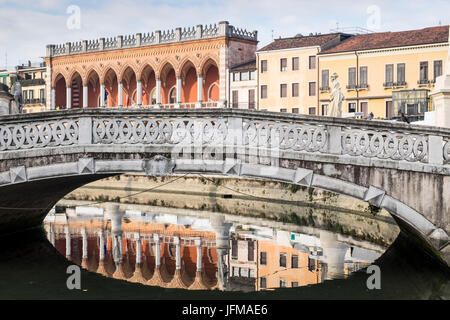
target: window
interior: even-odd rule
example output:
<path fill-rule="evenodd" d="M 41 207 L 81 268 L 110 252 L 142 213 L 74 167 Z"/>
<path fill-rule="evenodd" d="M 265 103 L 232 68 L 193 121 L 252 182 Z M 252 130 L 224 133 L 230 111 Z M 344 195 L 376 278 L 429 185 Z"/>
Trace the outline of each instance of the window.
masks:
<path fill-rule="evenodd" d="M 239 275 L 239 269 L 238 267 L 234 267 L 233 266 L 232 271 L 233 276 L 238 277 Z"/>
<path fill-rule="evenodd" d="M 309 69 L 315 69 L 316 67 L 316 57 L 314 56 L 309 56 Z"/>
<path fill-rule="evenodd" d="M 34 90 L 29 90 L 29 98 L 30 100 L 34 99 Z"/>
<path fill-rule="evenodd" d="M 311 115 L 316 115 L 316 108 L 314 107 L 309 107 L 308 110 L 308 114 Z"/>
<path fill-rule="evenodd" d="M 254 89 L 250 89 L 248 92 L 248 104 L 249 102 L 248 108 L 251 109 L 255 109 L 255 91 Z"/>
<path fill-rule="evenodd" d="M 367 117 L 368 113 L 368 102 L 361 102 L 360 105 L 360 109 L 362 113 L 363 111 L 364 117 Z"/>
<path fill-rule="evenodd" d="M 299 283 L 297 282 L 291 282 L 291 287 L 298 287 L 299 285 Z"/>
<path fill-rule="evenodd" d="M 23 94 L 23 100 L 26 101 L 28 100 L 28 91 L 26 90 L 24 90 L 22 94 Z"/>
<path fill-rule="evenodd" d="M 260 252 L 260 264 L 263 265 L 267 265 L 267 253 L 265 252 Z"/>
<path fill-rule="evenodd" d="M 356 68 L 354 67 L 350 67 L 348 70 L 348 87 L 349 89 L 357 87 L 356 86 Z"/>
<path fill-rule="evenodd" d="M 249 269 L 249 277 L 251 278 L 255 278 L 255 270 L 253 269 Z"/>
<path fill-rule="evenodd" d="M 255 250 L 254 242 L 252 241 L 248 241 L 248 261 L 254 261 L 254 248 Z"/>
<path fill-rule="evenodd" d="M 256 78 L 256 71 L 250 71 L 250 76 L 249 80 L 255 80 Z"/>
<path fill-rule="evenodd" d="M 267 281 L 266 277 L 261 277 L 260 280 L 260 288 L 263 289 L 267 288 Z"/>
<path fill-rule="evenodd" d="M 292 255 L 291 260 L 291 268 L 298 268 L 298 255 Z"/>
<path fill-rule="evenodd" d="M 442 60 L 437 60 L 439 61 L 434 61 L 434 80 L 436 80 L 436 78 L 442 75 Z"/>
<path fill-rule="evenodd" d="M 40 89 L 40 98 L 41 102 L 44 101 L 45 97 L 44 89 Z"/>
<path fill-rule="evenodd" d="M 299 97 L 299 83 L 292 83 L 292 97 Z"/>
<path fill-rule="evenodd" d="M 327 69 L 323 70 L 322 71 L 322 79 L 321 77 L 322 85 L 322 90 L 328 90 L 329 88 L 329 70 Z"/>
<path fill-rule="evenodd" d="M 268 70 L 267 60 L 261 60 L 261 73 L 267 72 Z"/>
<path fill-rule="evenodd" d="M 363 66 L 361 67 L 360 68 L 360 73 L 359 82 L 359 86 L 362 88 L 367 88 L 368 84 L 368 78 L 367 80 L 368 74 L 367 76 L 368 71 L 368 67 L 367 66 Z"/>
<path fill-rule="evenodd" d="M 292 108 L 292 113 L 294 113 L 298 114 L 299 112 L 299 108 Z"/>
<path fill-rule="evenodd" d="M 238 90 L 233 90 L 232 93 L 232 107 L 234 108 L 238 108 Z"/>
<path fill-rule="evenodd" d="M 428 80 L 428 62 L 420 62 L 420 82 L 424 82 Z"/>
<path fill-rule="evenodd" d="M 283 98 L 287 97 L 287 84 L 281 84 L 280 87 L 280 97 Z"/>
<path fill-rule="evenodd" d="M 235 82 L 240 80 L 240 74 L 238 72 L 234 72 L 233 75 L 233 81 Z"/>
<path fill-rule="evenodd" d="M 233 239 L 232 242 L 231 258 L 233 259 L 237 259 L 238 255 L 238 241 Z"/>
<path fill-rule="evenodd" d="M 385 85 L 387 86 L 391 86 L 393 85 L 394 77 L 394 73 L 393 75 L 394 69 L 394 65 L 392 64 L 387 64 L 385 67 Z"/>
<path fill-rule="evenodd" d="M 399 64 L 397 64 L 397 85 L 405 85 L 405 64 L 403 63 Z"/>
<path fill-rule="evenodd" d="M 308 258 L 308 270 L 311 272 L 315 270 L 316 268 L 316 260 L 309 257 Z"/>
<path fill-rule="evenodd" d="M 390 119 L 390 117 L 391 119 L 393 115 L 392 112 L 392 101 L 386 101 L 386 118 Z"/>
<path fill-rule="evenodd" d="M 309 82 L 309 96 L 315 96 L 316 94 L 316 82 Z"/>
<path fill-rule="evenodd" d="M 349 113 L 356 112 L 356 103 L 348 103 L 348 111 Z"/>
<path fill-rule="evenodd" d="M 286 257 L 286 253 L 280 253 L 279 260 L 279 266 L 281 267 L 285 267 L 287 266 Z"/>
<path fill-rule="evenodd" d="M 279 286 L 280 288 L 284 288 L 287 287 L 287 283 L 286 280 L 285 280 L 281 278 L 280 279 Z"/>
<path fill-rule="evenodd" d="M 287 71 L 287 60 L 286 58 L 282 58 L 281 60 L 280 58 L 280 71 Z"/>
<path fill-rule="evenodd" d="M 267 98 L 267 85 L 261 85 L 261 99 Z"/>
<path fill-rule="evenodd" d="M 298 70 L 299 70 L 299 57 L 293 57 L 292 60 L 292 69 L 293 71 Z"/>
<path fill-rule="evenodd" d="M 240 276 L 243 277 L 248 277 L 249 275 L 249 269 L 247 268 L 241 268 L 240 271 Z"/>
<path fill-rule="evenodd" d="M 280 112 L 282 112 L 286 113 L 287 111 L 287 109 L 285 108 L 280 108 Z"/>
<path fill-rule="evenodd" d="M 322 104 L 321 107 L 321 114 L 322 116 L 326 116 L 327 115 L 327 111 L 328 105 L 326 104 Z"/>
<path fill-rule="evenodd" d="M 240 79 L 241 81 L 245 81 L 249 80 L 249 73 L 248 71 L 246 72 L 241 72 L 240 75 Z"/>

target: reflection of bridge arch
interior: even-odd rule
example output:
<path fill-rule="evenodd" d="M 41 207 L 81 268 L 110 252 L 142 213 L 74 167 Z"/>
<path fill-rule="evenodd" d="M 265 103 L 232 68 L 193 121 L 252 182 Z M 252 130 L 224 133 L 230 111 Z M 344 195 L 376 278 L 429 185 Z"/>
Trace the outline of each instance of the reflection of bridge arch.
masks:
<path fill-rule="evenodd" d="M 261 178 L 327 190 L 359 199 L 388 210 L 403 228 L 429 242 L 438 250 L 443 250 L 448 244 L 450 198 L 444 187 L 450 183 L 450 130 L 441 128 L 435 129 L 367 121 L 287 115 L 236 110 L 220 111 L 209 110 L 113 111 L 93 109 L 37 115 L 23 115 L 18 118 L 5 119 L 1 126 L 4 133 L 0 142 L 2 165 L 0 176 L 3 208 L 12 207 L 16 209 L 0 209 L 3 228 L 13 229 L 40 222 L 50 207 L 66 193 L 88 182 L 121 173 L 143 172 L 149 175 L 160 175 L 184 173 L 222 174 L 228 176 Z M 39 208 L 34 213 L 19 208 Z M 25 199 L 21 195 L 25 193 L 31 195 Z"/>

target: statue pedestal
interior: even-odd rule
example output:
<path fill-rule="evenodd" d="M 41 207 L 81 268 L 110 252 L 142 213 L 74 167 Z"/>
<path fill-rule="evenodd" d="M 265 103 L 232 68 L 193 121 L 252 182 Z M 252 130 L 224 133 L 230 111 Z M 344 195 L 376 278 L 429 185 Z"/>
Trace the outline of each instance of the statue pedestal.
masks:
<path fill-rule="evenodd" d="M 437 78 L 436 79 L 435 89 L 429 94 L 433 102 L 435 113 L 435 126 L 441 127 L 445 127 L 450 128 L 450 75 L 444 75 Z"/>

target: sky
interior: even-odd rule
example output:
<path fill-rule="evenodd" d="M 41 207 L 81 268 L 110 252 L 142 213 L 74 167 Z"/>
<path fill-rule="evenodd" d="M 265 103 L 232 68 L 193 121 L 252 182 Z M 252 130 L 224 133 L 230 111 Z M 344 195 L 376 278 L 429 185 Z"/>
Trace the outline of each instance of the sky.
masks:
<path fill-rule="evenodd" d="M 227 21 L 234 26 L 252 31 L 258 30 L 259 48 L 271 42 L 274 38 L 294 36 L 299 33 L 306 35 L 313 33 L 328 33 L 332 29 L 350 27 L 362 27 L 375 32 L 417 29 L 425 27 L 450 24 L 450 0 L 358 0 L 335 0 L 331 1 L 311 0 L 171 0 L 163 1 L 139 0 L 0 0 L 0 69 L 10 69 L 29 60 L 36 62 L 46 54 L 46 44 L 55 44 L 123 35 L 173 29 L 177 27 L 192 27 L 200 24 L 207 25 Z"/>

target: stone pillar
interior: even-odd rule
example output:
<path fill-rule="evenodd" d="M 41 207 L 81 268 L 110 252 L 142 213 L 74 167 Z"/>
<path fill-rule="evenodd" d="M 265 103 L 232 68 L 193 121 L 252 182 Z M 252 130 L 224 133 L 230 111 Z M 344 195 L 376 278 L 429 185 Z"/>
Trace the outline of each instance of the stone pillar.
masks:
<path fill-rule="evenodd" d="M 343 243 L 337 241 L 337 235 L 332 233 L 328 231 L 320 231 L 320 239 L 321 245 L 323 249 L 323 258 L 327 265 L 327 274 L 324 276 L 328 279 L 344 278 L 344 267 L 345 255 L 349 248 L 349 246 Z"/>
<path fill-rule="evenodd" d="M 105 244 L 104 231 L 102 230 L 100 230 L 98 234 L 99 236 L 99 259 L 100 261 L 104 261 L 105 257 L 105 252 L 104 247 L 105 249 Z"/>
<path fill-rule="evenodd" d="M 87 233 L 85 228 L 83 228 L 81 229 L 82 241 L 82 259 L 87 259 L 88 257 L 88 248 Z"/>
<path fill-rule="evenodd" d="M 72 87 L 68 86 L 66 88 L 66 109 L 71 109 L 71 88 Z"/>
<path fill-rule="evenodd" d="M 105 86 L 103 82 L 100 86 L 100 107 L 105 107 Z"/>
<path fill-rule="evenodd" d="M 87 108 L 88 106 L 88 87 L 87 85 L 83 85 L 83 108 Z"/>
<path fill-rule="evenodd" d="M 435 113 L 435 125 L 439 127 L 450 127 L 450 50 L 449 48 L 446 64 L 446 69 L 444 74 L 436 78 L 435 88 L 430 94 L 433 102 Z M 450 41 L 450 26 L 449 29 L 449 36 L 448 40 Z"/>
<path fill-rule="evenodd" d="M 141 244 L 140 235 L 141 234 L 137 233 L 136 248 L 136 264 L 140 264 L 142 261 L 142 251 Z"/>
<path fill-rule="evenodd" d="M 142 82 L 143 81 L 139 80 L 137 82 L 137 105 L 141 106 L 142 104 Z"/>
<path fill-rule="evenodd" d="M 156 102 L 159 106 L 162 102 L 161 89 L 161 80 L 162 79 L 158 78 L 156 80 Z"/>
<path fill-rule="evenodd" d="M 118 85 L 118 101 L 117 105 L 120 107 L 124 106 L 123 105 L 123 86 L 122 82 L 119 82 Z"/>
<path fill-rule="evenodd" d="M 107 208 L 105 210 L 105 214 L 106 218 L 111 220 L 111 232 L 114 233 L 122 233 L 122 218 L 124 214 L 124 212 L 119 211 L 119 205 L 117 204 L 108 204 Z"/>
<path fill-rule="evenodd" d="M 176 80 L 176 101 L 177 103 L 181 103 L 181 99 L 182 85 L 182 81 L 181 77 L 177 77 Z"/>
<path fill-rule="evenodd" d="M 155 246 L 155 268 L 160 268 L 161 262 L 161 249 L 159 235 L 155 234 L 154 236 Z"/>
<path fill-rule="evenodd" d="M 55 100 L 56 96 L 55 88 L 53 86 L 51 89 L 51 110 L 55 110 L 56 109 L 56 105 L 54 104 L 56 104 Z"/>
<path fill-rule="evenodd" d="M 52 223 L 50 226 L 49 232 L 50 236 L 50 241 L 53 246 L 55 246 L 55 236 L 54 227 Z"/>
<path fill-rule="evenodd" d="M 203 99 L 203 77 L 200 73 L 197 78 L 197 99 L 196 108 L 201 108 L 201 104 Z"/>
<path fill-rule="evenodd" d="M 174 240 L 174 242 L 176 246 L 176 270 L 180 270 L 181 268 L 181 241 L 180 237 L 175 237 Z"/>
<path fill-rule="evenodd" d="M 201 272 L 202 270 L 202 243 L 201 239 L 196 239 L 195 241 L 197 258 L 196 261 L 197 272 Z"/>
<path fill-rule="evenodd" d="M 65 226 L 65 230 L 66 248 L 66 257 L 69 258 L 71 257 L 71 238 L 70 231 L 68 226 Z"/>

